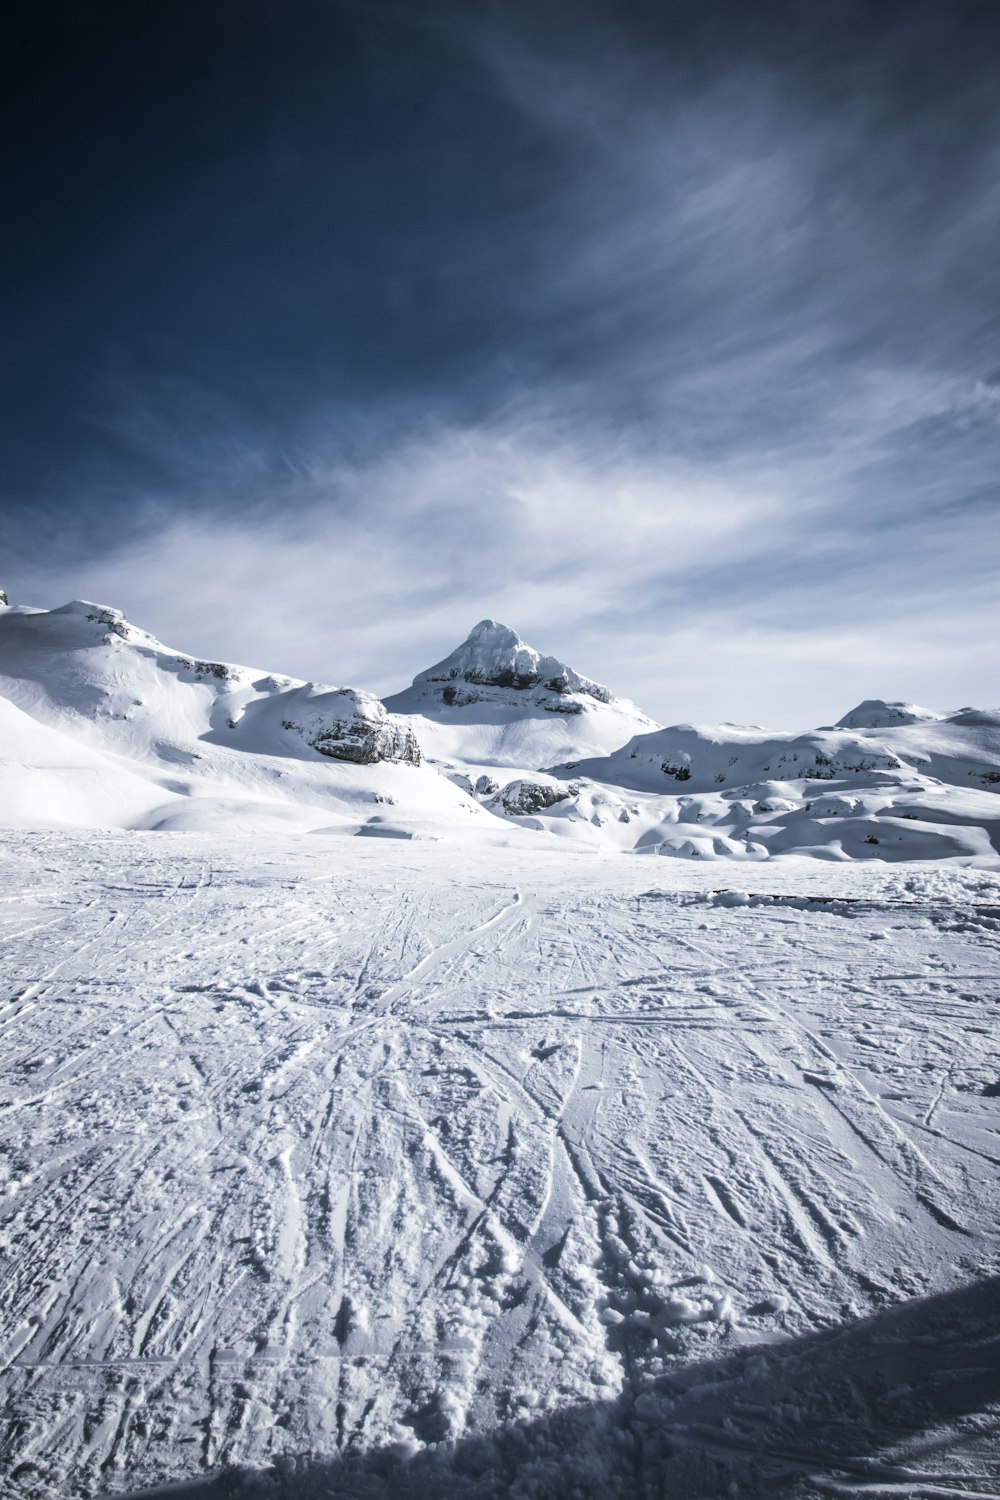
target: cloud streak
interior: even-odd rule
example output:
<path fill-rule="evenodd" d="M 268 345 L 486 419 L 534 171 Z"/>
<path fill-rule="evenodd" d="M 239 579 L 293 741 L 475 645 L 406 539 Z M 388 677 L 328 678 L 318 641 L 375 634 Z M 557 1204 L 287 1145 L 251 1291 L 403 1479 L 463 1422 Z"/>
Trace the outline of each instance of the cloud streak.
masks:
<path fill-rule="evenodd" d="M 284 87 L 255 32 L 231 69 L 232 140 L 193 175 L 164 170 L 162 206 L 132 215 L 92 246 L 103 283 L 129 260 L 120 305 L 99 302 L 115 335 L 84 380 L 50 344 L 68 418 L 41 444 L 3 518 L 8 588 L 31 603 L 82 593 L 107 597 L 177 646 L 387 691 L 451 647 L 480 615 L 494 614 L 664 718 L 830 719 L 862 696 L 1000 700 L 983 651 L 999 576 L 996 238 L 1000 229 L 1000 139 L 986 22 L 950 25 L 938 6 L 882 8 L 820 6 L 791 26 L 777 9 L 733 7 L 728 28 L 712 29 L 696 7 L 678 6 L 668 27 L 654 8 L 577 8 L 572 28 L 552 12 L 370 9 L 334 6 L 358 49 L 339 115 L 322 92 L 323 69 L 289 43 L 300 92 Z M 247 77 L 268 79 L 275 96 L 255 111 L 240 61 Z M 189 237 L 176 269 L 165 252 L 179 232 Z"/>

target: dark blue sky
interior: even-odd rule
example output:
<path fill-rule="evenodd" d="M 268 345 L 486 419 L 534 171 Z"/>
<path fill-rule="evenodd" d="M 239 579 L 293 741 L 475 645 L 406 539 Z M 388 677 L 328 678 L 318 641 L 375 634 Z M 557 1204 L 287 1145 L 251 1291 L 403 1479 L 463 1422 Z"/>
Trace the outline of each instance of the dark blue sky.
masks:
<path fill-rule="evenodd" d="M 991 3 L 418 4 L 201 2 L 164 7 L 22 5 L 5 34 L 4 440 L 0 454 L 0 580 L 25 603 L 101 593 L 176 645 L 389 691 L 491 612 L 661 715 L 838 715 L 853 696 L 1000 697 L 987 643 L 996 627 L 1000 421 L 1000 8 Z"/>

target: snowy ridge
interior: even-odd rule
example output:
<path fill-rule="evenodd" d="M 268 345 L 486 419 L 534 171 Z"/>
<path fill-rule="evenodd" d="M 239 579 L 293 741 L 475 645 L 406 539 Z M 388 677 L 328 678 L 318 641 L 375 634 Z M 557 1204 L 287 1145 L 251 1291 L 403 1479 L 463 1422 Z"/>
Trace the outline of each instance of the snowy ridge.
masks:
<path fill-rule="evenodd" d="M 876 729 L 939 720 L 947 716 L 910 703 L 871 699 L 864 701 L 839 719 L 834 727 L 850 729 Z"/>
<path fill-rule="evenodd" d="M 409 726 L 390 716 L 376 696 L 348 688 L 332 688 L 229 663 L 197 659 L 169 649 L 114 608 L 79 600 L 49 611 L 0 607 L 0 696 L 8 713 L 18 712 L 18 739 L 9 738 L 2 753 L 8 763 L 0 791 L 0 818 L 19 824 L 73 823 L 160 828 L 285 824 L 356 831 L 374 820 L 385 823 L 384 806 L 399 807 L 400 832 L 434 834 L 438 826 L 480 815 L 480 809 L 443 778 L 421 765 L 420 748 Z M 58 768 L 54 744 L 76 746 L 74 770 L 68 748 Z"/>
<path fill-rule="evenodd" d="M 554 775 L 570 786 L 570 796 L 551 811 L 552 820 L 628 825 L 604 831 L 604 837 L 629 847 L 685 856 L 759 859 L 783 852 L 832 858 L 912 859 L 951 856 L 994 858 L 1000 846 L 1000 715 L 965 709 L 951 716 L 924 711 L 896 718 L 887 727 L 817 730 L 797 735 L 735 725 L 678 725 L 635 737 L 615 753 L 554 767 Z M 884 718 L 879 705 L 867 704 L 844 718 Z"/>
<path fill-rule="evenodd" d="M 77 600 L 50 611 L 0 605 L 0 702 L 5 726 L 0 821 L 27 827 L 60 824 L 168 829 L 283 825 L 391 837 L 482 837 L 503 843 L 543 834 L 561 845 L 706 859 L 761 860 L 788 853 L 831 859 L 996 859 L 1000 841 L 1000 714 L 968 708 L 952 713 L 869 699 L 829 728 L 797 734 L 729 724 L 659 728 L 630 703 L 491 620 L 481 621 L 462 645 L 386 702 L 354 688 L 333 687 L 175 652 L 107 606 Z"/>
<path fill-rule="evenodd" d="M 570 764 L 566 769 L 614 784 L 652 792 L 682 787 L 688 792 L 750 786 L 769 781 L 825 782 L 873 776 L 893 784 L 922 774 L 957 787 L 989 788 L 1000 784 L 1000 714 L 964 709 L 953 715 L 937 714 L 890 725 L 819 730 L 797 735 L 735 725 L 678 725 L 634 738 L 610 756 Z"/>

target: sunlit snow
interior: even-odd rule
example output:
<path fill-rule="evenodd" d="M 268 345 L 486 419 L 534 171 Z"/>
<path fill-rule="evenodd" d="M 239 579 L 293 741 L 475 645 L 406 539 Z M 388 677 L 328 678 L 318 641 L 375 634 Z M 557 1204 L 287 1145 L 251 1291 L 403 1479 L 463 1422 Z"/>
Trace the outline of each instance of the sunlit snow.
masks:
<path fill-rule="evenodd" d="M 4 946 L 0 1349 L 5 1413 L 0 1462 L 9 1494 L 29 1500 L 136 1493 L 179 1482 L 209 1495 L 490 1497 L 927 1495 L 994 1492 L 1000 1315 L 997 1002 L 1000 998 L 1000 717 L 987 711 L 868 702 L 820 730 L 654 725 L 636 708 L 491 621 L 394 699 L 181 655 L 105 607 L 77 601 L 53 612 L 0 607 L 0 927 Z"/>

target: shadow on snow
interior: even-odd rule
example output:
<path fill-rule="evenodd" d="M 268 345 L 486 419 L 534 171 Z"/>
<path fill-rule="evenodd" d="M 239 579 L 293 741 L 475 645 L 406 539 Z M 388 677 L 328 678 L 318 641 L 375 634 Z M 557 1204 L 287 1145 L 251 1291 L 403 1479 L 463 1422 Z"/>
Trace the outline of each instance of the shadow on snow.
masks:
<path fill-rule="evenodd" d="M 342 1500 L 500 1500 L 644 1500 L 648 1497 L 706 1500 L 738 1495 L 780 1500 L 834 1494 L 844 1496 L 1000 1495 L 1000 1277 L 943 1294 L 907 1301 L 870 1318 L 778 1344 L 744 1345 L 722 1359 L 676 1367 L 646 1388 L 615 1400 L 572 1407 L 555 1415 L 515 1421 L 490 1434 L 469 1436 L 406 1456 L 391 1448 L 333 1458 L 288 1458 L 281 1470 L 230 1469 L 188 1484 L 130 1492 L 135 1497 L 173 1496 L 188 1500 Z"/>

